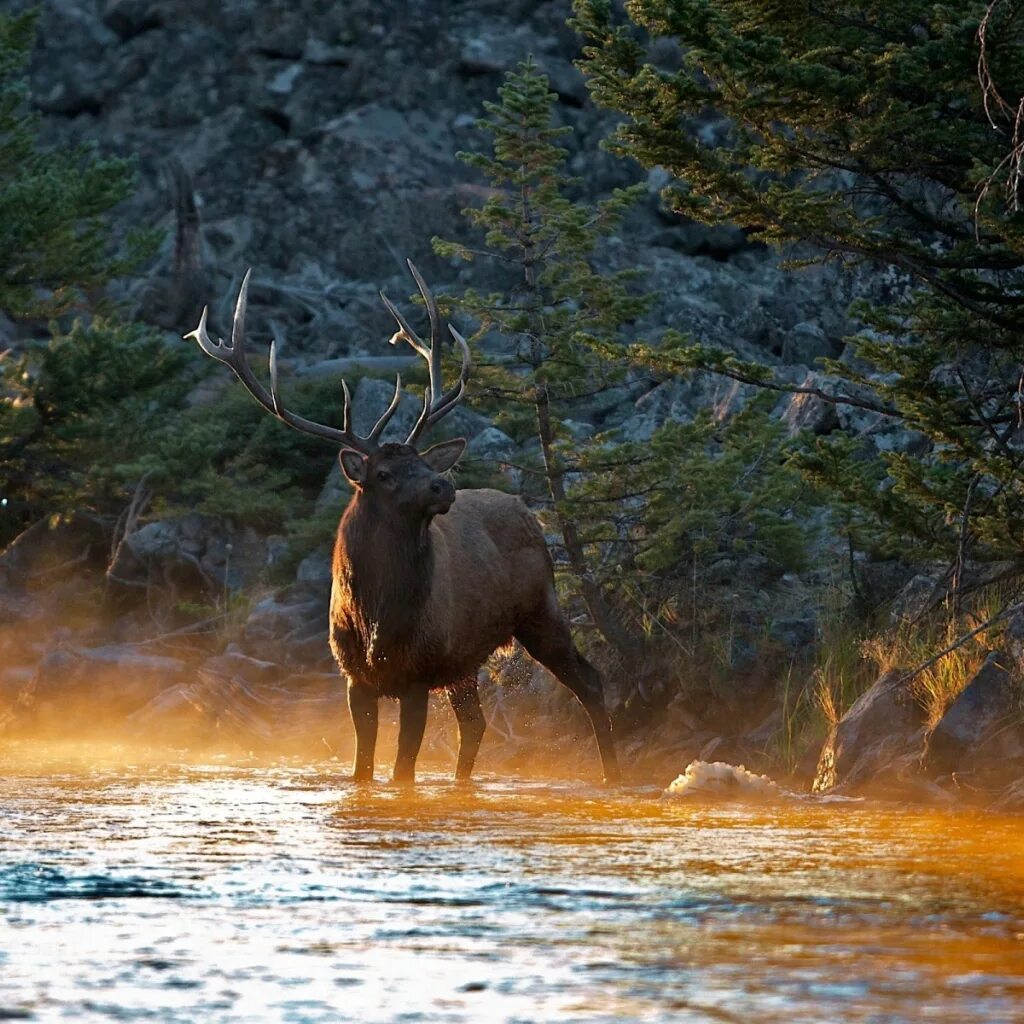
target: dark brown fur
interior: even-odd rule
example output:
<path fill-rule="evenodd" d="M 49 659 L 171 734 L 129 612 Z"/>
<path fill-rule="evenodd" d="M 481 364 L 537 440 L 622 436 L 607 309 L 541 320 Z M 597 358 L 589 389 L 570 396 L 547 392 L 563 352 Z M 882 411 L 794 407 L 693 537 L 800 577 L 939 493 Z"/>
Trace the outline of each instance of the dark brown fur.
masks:
<path fill-rule="evenodd" d="M 385 445 L 381 453 L 367 459 L 366 484 L 358 489 L 340 523 L 334 553 L 330 640 L 336 658 L 349 681 L 358 742 L 369 743 L 369 720 L 360 735 L 360 716 L 377 721 L 369 703 L 386 696 L 424 705 L 428 690 L 448 688 L 457 716 L 469 690 L 475 700 L 476 672 L 494 650 L 516 638 L 575 692 L 591 716 L 608 778 L 617 774 L 599 675 L 574 648 L 567 622 L 557 605 L 550 557 L 537 521 L 518 498 L 490 489 L 459 490 L 449 510 L 426 511 L 408 495 L 422 492 L 438 478 L 409 446 Z M 400 488 L 384 494 L 372 484 L 380 465 L 408 473 Z M 372 760 L 357 751 L 356 777 L 372 775 Z M 395 777 L 411 777 L 415 758 L 403 764 L 401 748 Z M 460 774 L 468 776 L 476 746 L 460 755 Z M 470 733 L 482 732 L 482 720 L 468 723 Z M 416 729 L 419 716 L 413 716 L 409 729 Z"/>

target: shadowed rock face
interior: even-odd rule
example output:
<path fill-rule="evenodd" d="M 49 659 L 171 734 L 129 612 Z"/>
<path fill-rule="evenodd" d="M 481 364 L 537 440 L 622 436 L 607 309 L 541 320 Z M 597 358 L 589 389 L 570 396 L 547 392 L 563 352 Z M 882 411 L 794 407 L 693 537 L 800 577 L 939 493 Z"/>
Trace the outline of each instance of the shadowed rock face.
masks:
<path fill-rule="evenodd" d="M 1022 706 L 1024 687 L 1011 671 L 1010 658 L 998 652 L 992 652 L 972 679 L 947 710 L 929 737 L 926 761 L 927 770 L 936 775 L 954 772 L 968 772 L 1008 780 L 1017 777 L 1024 766 L 1024 710 Z"/>
<path fill-rule="evenodd" d="M 440 290 L 466 281 L 489 288 L 499 271 L 481 262 L 460 269 L 430 256 L 432 235 L 471 240 L 459 211 L 487 195 L 478 174 L 455 156 L 483 145 L 475 126 L 485 100 L 494 98 L 504 72 L 531 53 L 553 82 L 560 121 L 572 126 L 570 168 L 593 198 L 638 179 L 644 172 L 598 148 L 616 119 L 591 107 L 581 75 L 573 67 L 580 41 L 565 24 L 572 6 L 565 2 L 505 4 L 482 0 L 456 4 L 310 0 L 200 4 L 186 0 L 65 0 L 43 5 L 31 76 L 33 100 L 43 111 L 47 142 L 96 142 L 103 152 L 136 155 L 139 162 L 139 192 L 123 208 L 124 223 L 155 225 L 169 230 L 159 258 L 144 276 L 120 285 L 142 315 L 181 333 L 197 319 L 183 310 L 176 289 L 175 209 L 193 211 L 181 181 L 191 183 L 199 233 L 185 247 L 201 265 L 188 271 L 193 306 L 209 299 L 215 328 L 227 317 L 221 300 L 245 266 L 254 265 L 261 288 L 253 288 L 254 312 L 263 328 L 272 317 L 286 356 L 308 361 L 376 352 L 387 325 L 375 293 L 379 287 L 401 295 L 407 287 L 400 256 L 409 253 Z M 706 340 L 794 365 L 837 351 L 849 326 L 843 313 L 856 287 L 829 268 L 793 275 L 780 272 L 776 256 L 731 229 L 686 223 L 662 210 L 658 192 L 669 180 L 657 170 L 649 175 L 650 197 L 629 219 L 629 246 L 610 246 L 603 257 L 609 267 L 645 267 L 644 286 L 660 294 L 645 323 L 683 328 Z M 622 407 L 629 408 L 637 396 L 625 393 Z M 12 0 L 14 10 L 29 6 L 28 0 Z"/>
<path fill-rule="evenodd" d="M 905 673 L 897 668 L 884 674 L 849 709 L 826 742 L 820 755 L 814 790 L 820 792 L 839 787 L 846 791 L 855 790 L 870 782 L 876 785 L 900 785 L 918 758 L 924 735 L 925 713 L 913 696 L 910 682 L 904 680 Z"/>

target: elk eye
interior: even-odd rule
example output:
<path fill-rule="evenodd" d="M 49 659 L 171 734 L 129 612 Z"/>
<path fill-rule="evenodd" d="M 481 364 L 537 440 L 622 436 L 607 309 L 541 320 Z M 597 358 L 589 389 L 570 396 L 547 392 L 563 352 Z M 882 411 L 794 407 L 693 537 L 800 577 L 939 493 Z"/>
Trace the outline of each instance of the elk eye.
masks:
<path fill-rule="evenodd" d="M 383 482 L 387 482 L 392 478 L 392 474 L 388 471 L 382 469 L 377 472 L 377 477 L 378 481 Z"/>

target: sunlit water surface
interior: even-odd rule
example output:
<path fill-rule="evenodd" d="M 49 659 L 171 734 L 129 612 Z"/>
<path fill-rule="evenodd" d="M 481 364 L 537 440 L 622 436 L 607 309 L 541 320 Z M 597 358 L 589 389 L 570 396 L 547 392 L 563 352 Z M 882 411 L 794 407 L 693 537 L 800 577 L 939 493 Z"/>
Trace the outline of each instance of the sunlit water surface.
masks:
<path fill-rule="evenodd" d="M 607 791 L 583 784 L 485 778 L 466 790 L 428 773 L 415 793 L 352 787 L 339 766 L 147 765 L 55 762 L 52 758 L 2 763 L 0 851 L 0 1019 L 203 1021 L 412 1021 L 935 1022 L 1024 1022 L 1024 820 L 862 805 L 739 806 L 682 804 L 660 799 L 657 790 Z"/>

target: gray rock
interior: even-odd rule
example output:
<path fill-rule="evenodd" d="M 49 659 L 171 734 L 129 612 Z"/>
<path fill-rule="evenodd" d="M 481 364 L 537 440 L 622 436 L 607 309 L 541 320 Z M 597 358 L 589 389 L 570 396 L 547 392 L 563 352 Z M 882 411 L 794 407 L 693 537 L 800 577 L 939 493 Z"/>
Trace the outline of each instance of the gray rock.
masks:
<path fill-rule="evenodd" d="M 830 433 L 839 427 L 839 418 L 835 404 L 814 394 L 796 393 L 788 396 L 782 403 L 780 417 L 786 424 L 791 435 L 807 431 L 819 436 Z M 800 383 L 801 387 L 819 389 L 828 393 L 829 378 L 815 372 L 809 372 Z"/>
<path fill-rule="evenodd" d="M 22 532 L 0 552 L 0 582 L 18 592 L 52 585 L 68 577 L 81 574 L 83 569 L 94 568 L 102 564 L 109 553 L 109 536 L 100 522 L 85 514 L 57 519 L 48 517 L 40 520 Z"/>
<path fill-rule="evenodd" d="M 890 614 L 891 622 L 896 623 L 902 620 L 912 622 L 916 621 L 928 611 L 943 601 L 948 589 L 948 585 L 929 575 L 918 573 L 905 584 L 894 598 Z"/>
<path fill-rule="evenodd" d="M 25 699 L 26 717 L 36 729 L 47 731 L 101 732 L 150 701 L 167 688 L 182 682 L 188 674 L 188 666 L 183 660 L 140 653 L 136 648 L 120 645 L 108 645 L 94 648 L 59 648 L 48 653 L 39 664 Z"/>
<path fill-rule="evenodd" d="M 517 446 L 511 437 L 495 427 L 489 426 L 476 435 L 468 445 L 467 456 L 473 460 L 501 463 L 510 460 L 517 450 Z"/>
<path fill-rule="evenodd" d="M 266 542 L 250 528 L 234 529 L 222 519 L 191 513 L 179 517 L 149 523 L 125 537 L 107 573 L 108 586 L 120 601 L 141 602 L 153 587 L 163 588 L 172 595 L 218 597 L 227 589 L 238 590 L 254 581 L 266 564 Z"/>
<path fill-rule="evenodd" d="M 795 654 L 809 650 L 816 639 L 818 625 L 816 616 L 812 615 L 804 617 L 793 617 L 774 620 L 769 626 L 769 636 L 780 643 L 790 652 Z"/>
<path fill-rule="evenodd" d="M 330 585 L 321 585 L 317 599 L 309 599 L 307 590 L 305 599 L 289 603 L 286 593 L 269 597 L 254 608 L 244 626 L 239 639 L 242 651 L 251 657 L 280 665 L 289 672 L 324 671 L 331 669 L 333 661 L 328 644 L 328 612 L 330 592 Z"/>
<path fill-rule="evenodd" d="M 127 40 L 146 32 L 162 27 L 165 15 L 163 5 L 152 0 L 107 0 L 102 6 L 102 19 L 104 24 L 119 36 L 121 40 Z"/>
<path fill-rule="evenodd" d="M 641 397 L 635 404 L 635 413 L 619 427 L 624 440 L 636 442 L 649 440 L 656 430 L 666 422 L 692 422 L 698 411 L 710 409 L 717 418 L 726 418 L 742 407 L 754 391 L 752 387 L 709 374 L 695 374 L 687 379 L 666 381 Z"/>
<path fill-rule="evenodd" d="M 911 683 L 902 670 L 896 669 L 883 674 L 848 710 L 826 741 L 821 752 L 813 788 L 817 793 L 840 787 L 847 792 L 866 788 L 869 784 L 894 789 L 911 782 L 924 740 L 925 712 L 913 695 Z"/>
<path fill-rule="evenodd" d="M 1009 617 L 1004 631 L 1003 640 L 1006 651 L 1013 664 L 1013 669 L 1019 678 L 1024 678 L 1024 608 L 1019 608 Z"/>
<path fill-rule="evenodd" d="M 269 685 L 278 681 L 283 673 L 281 667 L 275 662 L 265 661 L 249 657 L 237 650 L 228 650 L 223 653 L 207 659 L 197 670 L 202 677 L 229 679 L 239 679 L 250 685 Z"/>
<path fill-rule="evenodd" d="M 931 773 L 936 774 L 1004 767 L 1009 775 L 1019 770 L 1019 761 L 1024 761 L 1024 684 L 1010 670 L 1010 660 L 998 652 L 992 652 L 964 689 L 947 709 L 929 736 L 926 757 L 926 766 Z"/>
<path fill-rule="evenodd" d="M 321 548 L 308 555 L 300 562 L 296 575 L 297 581 L 323 586 L 330 587 L 332 580 L 332 552 L 330 548 Z"/>
<path fill-rule="evenodd" d="M 828 337 L 819 324 L 808 322 L 799 322 L 789 329 L 784 338 L 781 357 L 785 363 L 811 365 L 819 358 L 838 355 L 841 345 Z"/>
<path fill-rule="evenodd" d="M 866 561 L 858 562 L 856 568 L 859 589 L 868 608 L 877 608 L 894 599 L 906 586 L 908 582 L 915 574 L 912 567 L 896 558 L 882 561 Z"/>
<path fill-rule="evenodd" d="M 353 427 L 359 435 L 367 435 L 390 404 L 394 395 L 395 387 L 394 382 L 364 376 L 355 388 L 352 398 Z M 400 404 L 381 437 L 385 441 L 404 442 L 415 423 L 422 407 L 422 398 L 417 399 L 412 393 L 403 392 Z"/>

